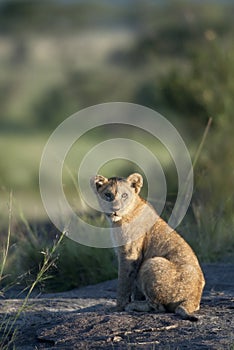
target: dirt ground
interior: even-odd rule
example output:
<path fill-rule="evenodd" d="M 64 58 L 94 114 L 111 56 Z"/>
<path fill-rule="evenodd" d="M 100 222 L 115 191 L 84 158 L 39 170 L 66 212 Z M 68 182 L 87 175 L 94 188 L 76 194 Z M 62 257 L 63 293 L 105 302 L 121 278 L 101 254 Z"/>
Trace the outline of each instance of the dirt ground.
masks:
<path fill-rule="evenodd" d="M 19 350 L 44 349 L 150 349 L 223 349 L 234 350 L 234 265 L 228 264 L 208 264 L 203 266 L 206 282 L 206 287 L 202 298 L 201 309 L 197 314 L 200 320 L 196 323 L 183 320 L 173 314 L 114 312 L 113 308 L 115 303 L 117 280 L 109 281 L 93 286 L 89 286 L 64 293 L 46 294 L 30 299 L 27 307 L 16 321 L 11 331 L 10 337 L 16 329 L 13 345 L 7 347 Z M 9 322 L 8 327 L 13 321 L 14 317 L 22 304 L 22 299 L 17 298 L 13 294 L 0 299 L 0 315 L 1 321 L 0 334 L 1 340 L 4 335 L 4 322 Z"/>

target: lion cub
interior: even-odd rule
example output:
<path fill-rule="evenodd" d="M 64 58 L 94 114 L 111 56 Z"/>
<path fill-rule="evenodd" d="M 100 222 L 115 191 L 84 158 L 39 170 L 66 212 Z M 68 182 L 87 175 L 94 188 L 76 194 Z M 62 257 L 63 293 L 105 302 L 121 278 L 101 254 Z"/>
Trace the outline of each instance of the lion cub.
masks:
<path fill-rule="evenodd" d="M 97 196 L 101 207 L 109 219 L 112 225 L 112 236 L 118 257 L 118 279 L 117 306 L 118 310 L 134 311 L 148 311 L 152 310 L 173 312 L 190 321 L 198 321 L 192 313 L 199 310 L 201 297 L 205 282 L 204 277 L 195 254 L 183 238 L 173 231 L 165 221 L 159 217 L 151 205 L 138 195 L 143 184 L 143 180 L 140 174 L 135 173 L 126 178 L 119 178 L 115 177 L 107 179 L 99 174 L 91 179 L 91 185 Z"/>

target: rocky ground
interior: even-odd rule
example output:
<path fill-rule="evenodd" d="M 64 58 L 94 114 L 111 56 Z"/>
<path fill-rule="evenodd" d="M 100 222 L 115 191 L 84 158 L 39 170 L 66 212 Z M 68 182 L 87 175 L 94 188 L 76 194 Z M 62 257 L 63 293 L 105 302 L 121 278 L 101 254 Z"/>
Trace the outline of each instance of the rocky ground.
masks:
<path fill-rule="evenodd" d="M 112 311 L 115 303 L 117 280 L 109 281 L 93 286 L 89 286 L 63 293 L 41 295 L 29 300 L 27 308 L 22 311 L 16 321 L 15 317 L 22 304 L 23 300 L 12 295 L 0 299 L 0 315 L 1 319 L 0 336 L 3 340 L 6 323 L 13 326 L 9 334 L 8 340 L 13 337 L 14 341 L 11 346 L 5 342 L 6 348 L 13 348 L 18 350 L 45 349 L 184 349 L 222 349 L 234 350 L 234 265 L 220 264 L 208 264 L 203 267 L 207 283 L 202 300 L 201 309 L 198 314 L 200 320 L 196 323 L 183 320 L 173 314 L 138 313 L 118 312 Z"/>

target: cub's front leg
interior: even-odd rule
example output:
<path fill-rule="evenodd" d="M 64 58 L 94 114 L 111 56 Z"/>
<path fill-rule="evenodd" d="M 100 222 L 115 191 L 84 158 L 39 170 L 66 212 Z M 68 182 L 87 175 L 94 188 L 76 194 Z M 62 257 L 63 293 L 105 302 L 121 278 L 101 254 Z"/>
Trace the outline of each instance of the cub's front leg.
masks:
<path fill-rule="evenodd" d="M 139 267 L 139 262 L 131 259 L 126 258 L 126 257 L 119 254 L 119 258 L 118 279 L 117 300 L 117 309 L 121 311 L 122 310 L 124 310 L 127 305 L 131 302 L 131 296 L 133 292 L 135 283 L 135 281 Z"/>
<path fill-rule="evenodd" d="M 126 305 L 128 305 L 131 301 L 131 297 L 133 289 L 134 281 L 136 277 L 136 272 L 133 267 L 132 269 L 131 263 L 121 262 L 119 265 L 118 278 L 117 299 L 117 309 L 121 311 L 122 310 L 124 310 Z"/>

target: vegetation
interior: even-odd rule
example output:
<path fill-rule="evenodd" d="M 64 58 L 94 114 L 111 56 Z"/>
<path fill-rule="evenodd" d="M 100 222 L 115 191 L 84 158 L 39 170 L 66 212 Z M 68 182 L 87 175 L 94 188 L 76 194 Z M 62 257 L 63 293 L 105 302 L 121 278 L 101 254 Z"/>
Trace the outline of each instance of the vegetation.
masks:
<path fill-rule="evenodd" d="M 0 280 L 2 288 L 15 281 L 22 286 L 32 285 L 43 265 L 45 257 L 56 247 L 47 275 L 53 278 L 40 279 L 37 285 L 48 290 L 63 290 L 89 283 L 93 283 L 117 276 L 113 251 L 84 247 L 64 237 L 57 246 L 58 232 L 49 224 L 40 199 L 38 183 L 38 171 L 41 154 L 47 138 L 57 125 L 74 112 L 93 104 L 111 101 L 126 101 L 146 105 L 160 112 L 174 124 L 183 137 L 194 161 L 209 117 L 213 118 L 212 124 L 196 163 L 194 195 L 186 218 L 178 229 L 192 245 L 202 261 L 234 261 L 234 210 L 233 176 L 234 172 L 233 152 L 234 146 L 232 112 L 234 108 L 234 55 L 233 42 L 234 26 L 232 18 L 233 7 L 231 3 L 183 1 L 167 2 L 163 5 L 153 1 L 137 2 L 134 7 L 114 2 L 62 2 L 49 1 L 43 2 L 9 1 L 2 1 L 0 5 L 0 102 L 1 106 L 0 129 L 0 176 L 1 206 L 0 219 L 1 251 Z M 76 174 L 74 164 L 97 142 L 106 138 L 107 130 L 103 128 L 84 136 L 78 151 L 75 147 L 68 161 L 69 171 L 64 173 L 67 194 L 71 194 L 71 203 L 76 203 L 73 178 Z M 167 209 L 174 205 L 176 188 L 174 171 L 163 152 L 161 159 L 165 167 L 169 191 Z M 139 170 L 134 164 L 113 162 L 102 168 L 107 176 L 112 173 L 127 175 L 129 169 Z M 121 130 L 122 135 L 127 134 L 147 146 L 153 144 L 147 135 L 130 135 L 128 130 Z M 7 203 L 11 190 L 13 194 L 11 234 L 7 233 L 9 208 Z M 151 146 L 152 151 L 158 154 L 159 147 Z M 114 131 L 109 129 L 108 136 Z"/>

